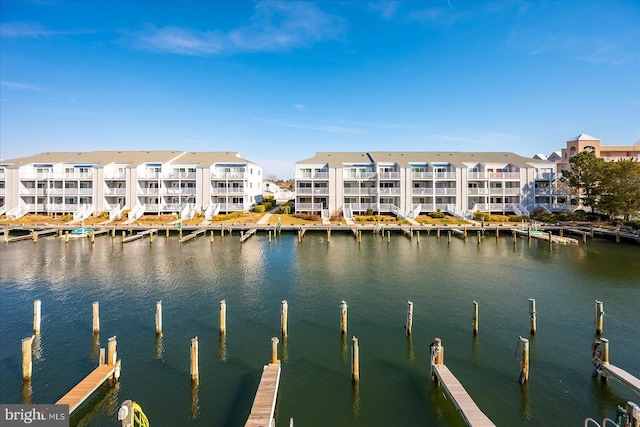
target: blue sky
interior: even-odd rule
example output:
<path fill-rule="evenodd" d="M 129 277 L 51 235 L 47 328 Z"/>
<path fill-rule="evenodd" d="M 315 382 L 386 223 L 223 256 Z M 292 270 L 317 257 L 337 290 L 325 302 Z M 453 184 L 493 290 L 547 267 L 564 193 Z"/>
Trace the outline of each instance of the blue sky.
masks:
<path fill-rule="evenodd" d="M 295 162 L 312 156 L 318 151 L 512 151 L 528 157 L 561 149 L 567 140 L 583 132 L 600 138 L 603 144 L 630 145 L 640 139 L 640 1 L 474 1 L 446 0 L 393 2 L 337 1 L 320 2 L 170 1 L 0 1 L 0 158 L 9 159 L 45 151 L 140 150 L 239 151 L 243 157 L 263 165 L 267 176 L 292 177 Z"/>

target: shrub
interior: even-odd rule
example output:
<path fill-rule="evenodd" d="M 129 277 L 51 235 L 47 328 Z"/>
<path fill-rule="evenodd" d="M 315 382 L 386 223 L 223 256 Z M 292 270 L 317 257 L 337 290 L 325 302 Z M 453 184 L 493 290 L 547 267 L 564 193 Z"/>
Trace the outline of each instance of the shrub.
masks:
<path fill-rule="evenodd" d="M 212 216 L 212 221 L 224 221 L 241 217 L 245 216 L 244 212 L 232 212 L 230 213 L 224 214 L 220 214 L 213 217 Z"/>
<path fill-rule="evenodd" d="M 264 213 L 266 209 L 265 210 L 265 205 L 258 205 L 254 207 L 254 212 L 259 213 Z"/>
<path fill-rule="evenodd" d="M 366 211 L 366 215 L 369 216 L 373 215 L 373 210 L 370 208 L 369 207 Z"/>
<path fill-rule="evenodd" d="M 300 219 L 312 221 L 320 221 L 321 219 L 319 215 L 315 214 L 294 214 L 293 216 Z"/>
<path fill-rule="evenodd" d="M 640 229 L 640 220 L 628 220 L 630 221 L 625 221 L 624 220 L 623 225 L 632 227 L 635 229 Z"/>
<path fill-rule="evenodd" d="M 433 212 L 427 213 L 428 216 L 432 218 L 444 218 L 445 216 L 446 215 L 439 210 L 441 209 L 439 209 L 435 212 Z"/>
<path fill-rule="evenodd" d="M 490 214 L 485 212 L 477 211 L 474 213 L 474 217 L 473 217 L 475 221 L 481 221 L 484 217 L 484 220 L 488 220 L 488 219 L 490 216 Z"/>

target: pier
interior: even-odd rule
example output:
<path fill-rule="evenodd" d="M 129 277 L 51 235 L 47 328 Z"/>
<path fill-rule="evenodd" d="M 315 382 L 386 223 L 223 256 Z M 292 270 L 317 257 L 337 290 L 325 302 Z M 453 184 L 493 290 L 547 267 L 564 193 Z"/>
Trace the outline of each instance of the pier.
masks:
<path fill-rule="evenodd" d="M 118 379 L 120 375 L 121 360 L 116 360 L 116 342 L 115 337 L 109 338 L 108 348 L 109 350 L 108 361 L 105 365 L 104 354 L 104 349 L 101 349 L 100 360 L 98 367 L 93 371 L 59 400 L 55 403 L 69 405 L 69 414 L 73 412 L 94 392 L 109 378 Z"/>
<path fill-rule="evenodd" d="M 478 407 L 459 381 L 449 369 L 444 364 L 444 348 L 441 344 L 441 340 L 436 338 L 432 347 L 431 362 L 432 378 L 441 385 L 452 400 L 455 406 L 468 426 L 478 427 L 491 426 L 496 426 Z"/>
<path fill-rule="evenodd" d="M 157 233 L 157 229 L 149 229 L 138 233 L 122 239 L 122 243 L 126 243 L 143 238 L 144 237 L 153 233 Z"/>
<path fill-rule="evenodd" d="M 180 238 L 179 242 L 182 243 L 189 241 L 196 238 L 197 236 L 201 234 L 205 234 L 207 231 L 206 227 L 201 229 L 195 230 L 195 231 L 186 236 Z"/>
<path fill-rule="evenodd" d="M 610 377 L 617 379 L 633 389 L 640 394 L 640 380 L 621 368 L 609 363 L 609 341 L 605 337 L 594 343 L 593 350 L 593 355 L 596 362 L 596 373 L 605 381 Z"/>
<path fill-rule="evenodd" d="M 245 241 L 257 232 L 257 228 L 252 228 L 247 231 L 243 232 L 242 230 L 241 233 L 240 242 L 242 243 Z"/>
<path fill-rule="evenodd" d="M 271 363 L 264 366 L 260 383 L 252 406 L 250 415 L 244 427 L 269 427 L 276 424 L 273 421 L 278 392 L 281 369 L 280 363 Z"/>

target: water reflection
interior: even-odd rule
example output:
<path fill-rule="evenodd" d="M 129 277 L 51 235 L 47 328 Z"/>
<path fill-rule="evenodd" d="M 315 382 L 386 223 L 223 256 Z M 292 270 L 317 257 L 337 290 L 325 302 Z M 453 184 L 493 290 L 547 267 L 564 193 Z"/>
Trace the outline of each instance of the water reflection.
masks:
<path fill-rule="evenodd" d="M 226 362 L 227 358 L 226 336 L 226 334 L 219 334 L 218 353 L 218 357 L 220 361 L 225 362 Z"/>
<path fill-rule="evenodd" d="M 415 358 L 414 349 L 412 335 L 408 335 L 407 338 L 407 357 L 409 362 L 412 364 Z"/>
<path fill-rule="evenodd" d="M 361 406 L 360 391 L 359 382 L 353 382 L 352 391 L 352 416 L 354 419 L 358 419 L 360 415 L 360 404 Z"/>
<path fill-rule="evenodd" d="M 345 333 L 341 333 L 341 360 L 343 363 L 346 362 L 347 358 L 347 334 Z"/>
<path fill-rule="evenodd" d="M 192 381 L 191 386 L 191 396 L 190 419 L 194 420 L 198 419 L 200 411 L 199 398 L 199 385 L 198 381 Z"/>
<path fill-rule="evenodd" d="M 521 395 L 520 408 L 521 416 L 523 421 L 530 421 L 533 417 L 531 413 L 530 405 L 529 392 L 529 387 L 528 382 L 521 385 Z"/>
<path fill-rule="evenodd" d="M 156 334 L 155 341 L 156 360 L 160 361 L 164 361 L 164 349 L 163 338 L 162 334 Z"/>
<path fill-rule="evenodd" d="M 39 362 L 43 360 L 44 360 L 43 355 L 42 339 L 40 334 L 38 333 L 33 336 L 34 337 L 32 341 L 32 350 L 33 358 L 34 362 Z"/>
<path fill-rule="evenodd" d="M 23 380 L 22 385 L 21 400 L 20 400 L 22 404 L 31 404 L 32 402 L 32 383 L 31 379 L 26 379 L 28 380 Z"/>
<path fill-rule="evenodd" d="M 286 362 L 289 358 L 288 351 L 287 339 L 287 335 L 282 335 L 281 342 L 281 357 L 282 361 Z"/>

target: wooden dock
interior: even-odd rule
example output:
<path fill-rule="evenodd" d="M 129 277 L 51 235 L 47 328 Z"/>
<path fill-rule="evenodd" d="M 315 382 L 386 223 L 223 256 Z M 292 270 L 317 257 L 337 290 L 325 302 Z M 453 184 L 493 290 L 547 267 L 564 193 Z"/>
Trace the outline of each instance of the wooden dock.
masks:
<path fill-rule="evenodd" d="M 513 229 L 514 232 L 523 237 L 532 238 L 549 241 L 549 232 L 533 231 L 517 229 Z M 565 244 L 578 244 L 578 240 L 568 237 L 553 235 L 552 233 L 551 237 L 552 243 Z"/>
<path fill-rule="evenodd" d="M 99 366 L 79 383 L 60 399 L 56 404 L 64 404 L 69 405 L 69 411 L 70 415 L 74 411 L 101 385 L 109 378 L 113 376 L 116 366 L 104 365 Z"/>
<path fill-rule="evenodd" d="M 412 228 L 405 226 L 401 226 L 401 229 L 404 235 L 411 239 L 413 237 L 413 233 Z"/>
<path fill-rule="evenodd" d="M 122 240 L 122 243 L 127 243 L 136 240 L 140 239 L 152 233 L 157 233 L 157 229 L 150 229 L 143 231 L 131 236 L 127 237 Z"/>
<path fill-rule="evenodd" d="M 615 378 L 619 380 L 628 386 L 632 388 L 637 392 L 640 393 L 640 380 L 624 370 L 616 366 L 606 363 L 605 363 L 600 366 L 600 370 L 605 373 L 606 376 Z"/>
<path fill-rule="evenodd" d="M 257 228 L 252 228 L 245 232 L 241 232 L 240 242 L 242 243 L 245 241 L 257 232 Z"/>
<path fill-rule="evenodd" d="M 263 372 L 248 420 L 245 424 L 245 427 L 270 427 L 276 424 L 273 422 L 281 372 L 281 367 L 279 363 L 271 363 L 265 366 Z"/>
<path fill-rule="evenodd" d="M 201 234 L 205 234 L 207 231 L 206 227 L 201 229 L 199 229 L 186 236 L 182 237 L 179 241 L 181 243 L 183 243 L 191 240 L 195 238 L 199 235 Z"/>
<path fill-rule="evenodd" d="M 478 407 L 467 392 L 462 385 L 449 369 L 444 365 L 439 365 L 433 364 L 432 368 L 440 383 L 451 398 L 457 409 L 468 426 L 496 426 Z"/>

